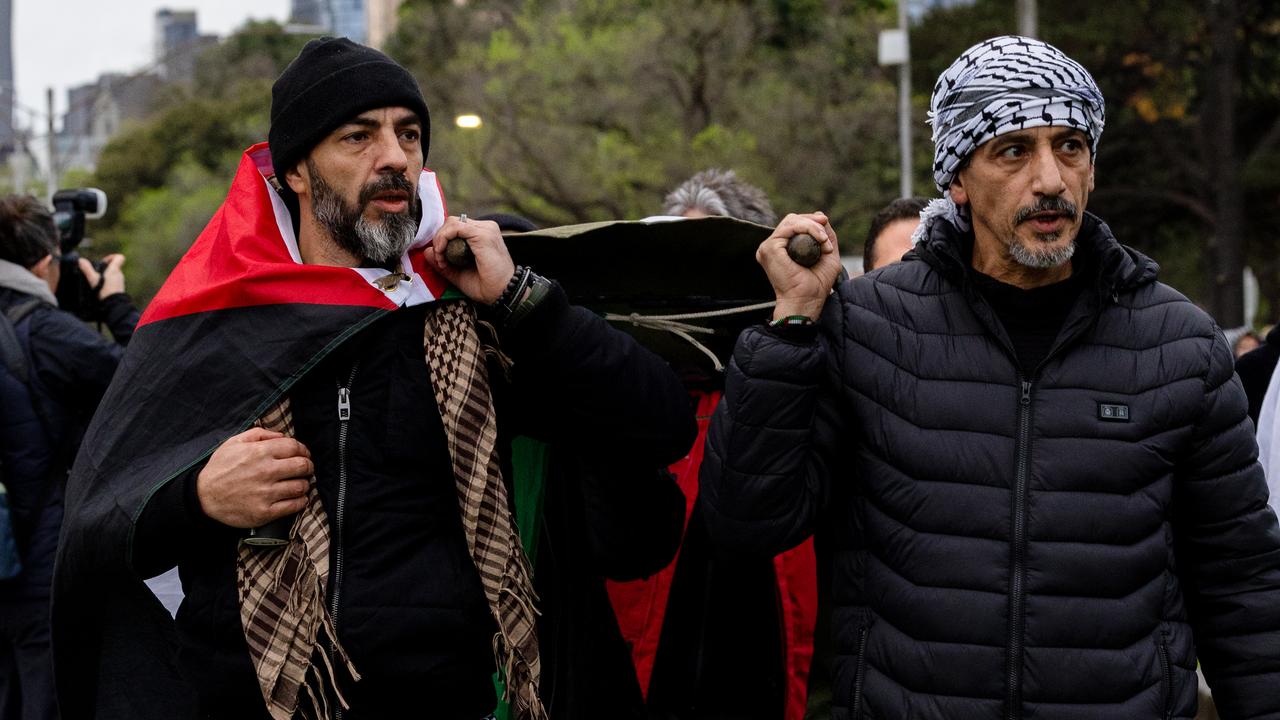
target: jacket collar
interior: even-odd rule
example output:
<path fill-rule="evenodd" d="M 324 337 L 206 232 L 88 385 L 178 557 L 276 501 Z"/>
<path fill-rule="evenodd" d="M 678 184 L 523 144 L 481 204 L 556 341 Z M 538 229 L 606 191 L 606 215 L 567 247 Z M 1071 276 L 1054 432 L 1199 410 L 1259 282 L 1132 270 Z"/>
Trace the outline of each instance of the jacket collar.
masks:
<path fill-rule="evenodd" d="M 33 296 L 52 305 L 57 305 L 57 300 L 46 282 L 32 273 L 27 269 L 10 261 L 0 260 L 0 287 Z"/>
<path fill-rule="evenodd" d="M 1076 271 L 1091 275 L 1093 285 L 1101 297 L 1114 300 L 1120 293 L 1130 291 L 1156 280 L 1159 268 L 1157 263 L 1139 252 L 1119 243 L 1107 224 L 1093 214 L 1085 212 L 1077 239 L 1074 260 Z M 933 223 L 928 234 L 916 247 L 917 254 L 934 269 L 958 285 L 963 286 L 967 284 L 974 237 L 972 230 L 962 232 L 947 220 L 941 219 Z"/>
<path fill-rule="evenodd" d="M 1083 292 L 1066 318 L 1056 340 L 1041 365 L 1079 337 L 1093 322 L 1108 303 L 1116 303 L 1119 295 L 1155 281 L 1159 265 L 1145 256 L 1119 243 L 1107 225 L 1094 215 L 1086 213 L 1076 240 L 1074 272 L 1082 275 L 1097 292 Z M 1019 361 L 1011 339 L 988 302 L 973 284 L 970 267 L 974 237 L 971 230 L 962 232 L 946 219 L 935 219 L 924 238 L 914 248 L 920 258 L 960 289 L 976 316 L 1003 348 L 1016 368 Z M 1035 379 L 1038 368 L 1020 368 L 1020 378 Z"/>

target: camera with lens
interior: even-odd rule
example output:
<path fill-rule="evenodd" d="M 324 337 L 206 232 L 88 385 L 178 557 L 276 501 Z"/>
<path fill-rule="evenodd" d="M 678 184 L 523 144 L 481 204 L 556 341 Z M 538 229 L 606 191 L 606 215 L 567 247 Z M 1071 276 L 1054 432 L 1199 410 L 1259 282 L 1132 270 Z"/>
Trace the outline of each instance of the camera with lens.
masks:
<path fill-rule="evenodd" d="M 96 319 L 99 303 L 98 295 L 101 285 L 101 278 L 97 287 L 92 286 L 81 271 L 78 262 L 80 256 L 77 250 L 85 236 L 86 219 L 102 218 L 107 206 L 107 196 L 102 190 L 95 188 L 59 189 L 52 198 L 54 222 L 59 232 L 62 256 L 61 265 L 61 276 L 56 293 L 60 308 L 88 320 Z M 92 263 L 100 274 L 106 267 L 106 262 L 96 261 Z"/>

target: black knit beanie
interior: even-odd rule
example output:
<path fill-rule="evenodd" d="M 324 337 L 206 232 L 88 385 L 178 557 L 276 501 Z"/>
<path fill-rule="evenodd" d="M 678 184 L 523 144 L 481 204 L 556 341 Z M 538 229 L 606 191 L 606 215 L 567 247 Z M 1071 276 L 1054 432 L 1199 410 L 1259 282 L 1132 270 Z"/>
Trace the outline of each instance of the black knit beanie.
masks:
<path fill-rule="evenodd" d="M 284 173 L 291 169 L 334 129 L 367 110 L 384 107 L 405 107 L 417 113 L 422 123 L 422 142 L 424 161 L 429 143 L 429 118 L 427 106 L 417 82 L 406 69 L 381 52 L 343 38 L 322 37 L 308 42 L 275 82 L 272 89 L 271 123 L 268 140 L 274 168 L 282 183 Z"/>

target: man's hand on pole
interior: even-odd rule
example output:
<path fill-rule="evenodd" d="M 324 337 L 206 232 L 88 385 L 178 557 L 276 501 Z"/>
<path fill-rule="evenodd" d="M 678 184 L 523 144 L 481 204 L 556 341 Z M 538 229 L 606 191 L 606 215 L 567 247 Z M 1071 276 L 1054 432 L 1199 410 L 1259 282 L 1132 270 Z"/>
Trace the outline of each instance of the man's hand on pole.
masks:
<path fill-rule="evenodd" d="M 764 269 L 773 288 L 777 299 L 773 317 L 777 319 L 793 316 L 802 316 L 817 319 L 842 267 L 837 250 L 837 236 L 824 213 L 816 212 L 805 214 L 788 214 L 781 222 L 770 237 L 759 246 L 755 257 Z M 820 245 L 822 255 L 816 264 L 807 268 L 793 261 L 787 253 L 787 245 L 791 237 L 801 233 L 810 234 Z"/>
<path fill-rule="evenodd" d="M 227 440 L 215 451 L 197 478 L 197 493 L 203 512 L 209 517 L 225 525 L 240 528 L 258 527 L 278 518 L 300 512 L 306 505 L 310 482 L 314 469 L 309 450 L 297 440 L 262 428 L 252 428 Z"/>
<path fill-rule="evenodd" d="M 438 272 L 470 299 L 482 304 L 492 304 L 501 296 L 514 274 L 515 269 L 497 223 L 450 216 L 432 240 L 432 247 L 428 249 L 427 255 Z M 465 240 L 475 258 L 474 266 L 463 268 L 453 266 L 446 260 L 445 253 L 449 240 L 456 237 Z"/>

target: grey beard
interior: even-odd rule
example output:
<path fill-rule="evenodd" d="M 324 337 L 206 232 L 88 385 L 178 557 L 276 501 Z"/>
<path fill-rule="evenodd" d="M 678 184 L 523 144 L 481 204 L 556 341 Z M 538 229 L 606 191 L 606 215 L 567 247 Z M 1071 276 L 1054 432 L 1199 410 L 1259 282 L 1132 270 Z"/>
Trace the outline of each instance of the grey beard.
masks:
<path fill-rule="evenodd" d="M 381 222 L 370 222 L 362 213 L 354 225 L 354 233 L 360 244 L 362 257 L 380 265 L 385 265 L 401 257 L 414 240 L 416 233 L 416 222 L 413 217 L 403 214 L 386 214 Z"/>
<path fill-rule="evenodd" d="M 1017 263 L 1026 267 L 1037 269 L 1047 269 L 1060 266 L 1070 261 L 1074 254 L 1075 248 L 1075 241 L 1061 247 L 1050 249 L 1045 249 L 1029 247 L 1015 238 L 1009 244 L 1010 255 Z M 1050 235 L 1037 236 L 1038 239 L 1048 242 L 1057 239 L 1058 234 L 1054 233 Z"/>
<path fill-rule="evenodd" d="M 312 164 L 310 171 L 312 182 L 312 213 L 317 222 L 329 232 L 331 236 L 341 247 L 365 261 L 384 267 L 401 257 L 415 239 L 417 228 L 416 214 L 419 202 L 417 195 L 411 192 L 409 207 L 405 213 L 384 213 L 380 221 L 370 221 L 364 216 L 365 202 L 353 208 L 318 174 Z"/>
<path fill-rule="evenodd" d="M 1015 234 L 1008 243 L 1011 257 L 1019 264 L 1034 269 L 1047 269 L 1057 267 L 1067 262 L 1072 258 L 1075 248 L 1074 238 L 1066 247 L 1045 250 L 1039 247 L 1024 245 Z M 1042 196 L 1032 205 L 1018 209 L 1013 218 L 1015 226 L 1021 224 L 1037 213 L 1046 212 L 1054 212 L 1066 214 L 1073 218 L 1079 218 L 1079 212 L 1076 205 L 1060 196 Z M 1034 235 L 1039 243 L 1052 243 L 1060 237 L 1061 231 Z"/>

